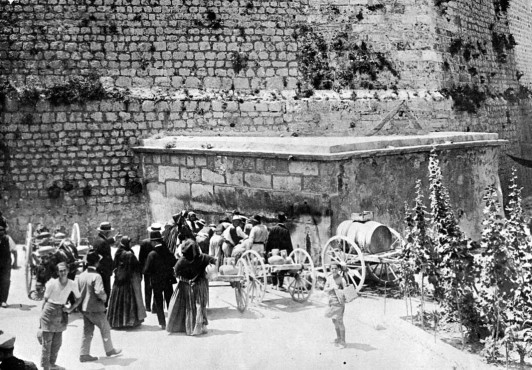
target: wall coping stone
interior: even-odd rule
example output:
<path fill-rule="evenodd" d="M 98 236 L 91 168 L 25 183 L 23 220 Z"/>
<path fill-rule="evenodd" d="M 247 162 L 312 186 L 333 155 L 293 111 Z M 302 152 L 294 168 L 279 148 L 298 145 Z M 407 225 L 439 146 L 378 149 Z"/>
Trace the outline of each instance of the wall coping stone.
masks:
<path fill-rule="evenodd" d="M 379 156 L 428 151 L 435 147 L 439 150 L 460 149 L 465 149 L 477 147 L 500 146 L 509 142 L 499 139 L 497 133 L 465 132 L 433 132 L 420 135 L 404 135 L 357 137 L 284 137 L 196 136 L 171 136 L 141 140 L 142 146 L 131 148 L 137 153 L 172 154 L 191 154 L 259 157 L 332 161 L 357 157 Z"/>

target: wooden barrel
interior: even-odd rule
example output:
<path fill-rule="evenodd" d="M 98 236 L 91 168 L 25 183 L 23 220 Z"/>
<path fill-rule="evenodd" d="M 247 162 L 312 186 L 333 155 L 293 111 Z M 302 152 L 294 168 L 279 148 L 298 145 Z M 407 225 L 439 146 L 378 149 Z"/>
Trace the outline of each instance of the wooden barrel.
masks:
<path fill-rule="evenodd" d="M 392 235 L 388 227 L 375 221 L 359 222 L 348 220 L 342 222 L 337 229 L 337 235 L 345 236 L 350 240 L 354 241 L 362 250 L 364 252 L 373 254 L 388 251 L 391 249 L 392 241 Z"/>

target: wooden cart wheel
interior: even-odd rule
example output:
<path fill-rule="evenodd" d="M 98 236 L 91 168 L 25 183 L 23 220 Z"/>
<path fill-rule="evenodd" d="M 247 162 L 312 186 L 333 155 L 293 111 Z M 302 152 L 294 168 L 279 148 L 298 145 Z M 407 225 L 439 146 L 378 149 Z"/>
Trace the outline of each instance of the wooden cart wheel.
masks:
<path fill-rule="evenodd" d="M 345 236 L 337 235 L 329 239 L 324 247 L 322 254 L 323 270 L 326 276 L 331 275 L 331 265 L 334 263 L 338 263 L 344 267 L 344 278 L 348 283 L 351 282 L 355 285 L 356 291 L 359 292 L 363 285 L 365 280 L 366 272 L 364 256 L 359 247 Z"/>
<path fill-rule="evenodd" d="M 264 264 L 263 259 L 255 250 L 247 250 L 242 255 L 238 262 L 239 275 L 245 275 L 245 292 L 247 296 L 248 303 L 261 303 L 265 293 L 267 281 L 266 278 L 266 268 Z"/>
<path fill-rule="evenodd" d="M 74 243 L 75 246 L 78 247 L 80 243 L 81 238 L 80 237 L 80 229 L 78 223 L 74 223 L 72 229 L 71 239 Z"/>
<path fill-rule="evenodd" d="M 400 262 L 398 258 L 390 256 L 384 259 L 379 263 L 368 262 L 366 265 L 370 278 L 381 284 L 388 285 L 394 285 L 398 283 L 399 279 Z M 392 234 L 392 243 L 389 251 L 398 250 L 397 256 L 401 253 L 399 253 L 403 246 L 403 240 L 400 234 L 396 230 L 389 228 Z"/>
<path fill-rule="evenodd" d="M 292 280 L 288 286 L 288 290 L 293 300 L 300 303 L 307 301 L 311 295 L 314 289 L 316 281 L 316 274 L 311 256 L 304 250 L 300 248 L 296 248 L 289 256 L 295 264 L 299 264 L 302 266 L 300 270 L 292 274 Z"/>
<path fill-rule="evenodd" d="M 248 297 L 243 286 L 241 282 L 235 282 L 234 285 L 235 296 L 236 300 L 237 306 L 238 311 L 242 313 L 246 310 L 248 303 Z"/>

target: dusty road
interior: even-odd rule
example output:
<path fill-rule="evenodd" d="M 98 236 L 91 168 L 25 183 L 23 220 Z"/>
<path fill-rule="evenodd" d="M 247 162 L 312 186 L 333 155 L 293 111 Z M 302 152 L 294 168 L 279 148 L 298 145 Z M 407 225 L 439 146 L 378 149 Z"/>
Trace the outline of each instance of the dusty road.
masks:
<path fill-rule="evenodd" d="M 233 289 L 225 285 L 210 288 L 211 299 L 208 311 L 209 333 L 201 337 L 190 337 L 180 334 L 169 334 L 159 328 L 155 315 L 148 313 L 148 318 L 139 329 L 128 331 L 112 331 L 112 338 L 116 347 L 123 349 L 123 355 L 115 358 L 106 358 L 98 331 L 95 332 L 91 354 L 100 358 L 91 364 L 78 362 L 83 322 L 79 313 L 71 315 L 69 326 L 63 337 L 63 343 L 57 363 L 69 369 L 177 369 L 185 367 L 195 369 L 438 369 L 485 369 L 490 367 L 473 356 L 463 353 L 402 320 L 406 313 L 404 301 L 387 299 L 384 312 L 384 297 L 362 297 L 347 305 L 345 320 L 347 331 L 347 348 L 339 349 L 332 344 L 335 334 L 331 320 L 324 317 L 325 299 L 322 293 L 315 293 L 309 302 L 301 304 L 292 301 L 286 292 L 268 291 L 262 304 L 250 308 L 242 315 L 236 309 Z M 0 329 L 17 335 L 15 355 L 21 358 L 39 363 L 40 349 L 36 336 L 39 315 L 42 303 L 29 300 L 26 296 L 24 285 L 24 269 L 13 270 L 11 288 L 8 308 L 0 309 Z M 21 249 L 18 255 L 21 261 L 25 253 Z"/>

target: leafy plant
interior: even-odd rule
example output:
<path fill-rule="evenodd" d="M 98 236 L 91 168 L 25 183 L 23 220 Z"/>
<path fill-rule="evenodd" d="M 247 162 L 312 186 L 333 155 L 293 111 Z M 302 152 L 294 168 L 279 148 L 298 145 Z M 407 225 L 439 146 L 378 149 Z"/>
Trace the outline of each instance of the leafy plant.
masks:
<path fill-rule="evenodd" d="M 92 100 L 100 100 L 106 98 L 106 92 L 99 80 L 98 76 L 93 74 L 87 77 L 75 76 L 69 78 L 65 83 L 52 86 L 52 87 L 45 92 L 52 105 L 70 104 L 75 103 L 80 103 Z"/>

